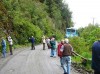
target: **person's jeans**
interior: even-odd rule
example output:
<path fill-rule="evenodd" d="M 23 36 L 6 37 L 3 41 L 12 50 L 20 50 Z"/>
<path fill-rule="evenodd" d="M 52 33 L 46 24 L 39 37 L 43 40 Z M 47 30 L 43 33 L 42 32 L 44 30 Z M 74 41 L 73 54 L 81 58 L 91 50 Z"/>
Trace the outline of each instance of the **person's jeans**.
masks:
<path fill-rule="evenodd" d="M 62 57 L 62 61 L 64 73 L 66 73 L 70 74 L 71 62 L 71 56 L 64 56 L 66 57 Z"/>
<path fill-rule="evenodd" d="M 56 57 L 56 49 L 51 49 L 51 56 L 54 57 L 52 56 Z"/>
<path fill-rule="evenodd" d="M 6 47 L 2 47 L 2 54 L 5 59 L 6 56 Z"/>
<path fill-rule="evenodd" d="M 61 56 L 60 59 L 61 66 L 63 66 L 63 65 L 62 62 L 63 64 L 62 58 Z"/>

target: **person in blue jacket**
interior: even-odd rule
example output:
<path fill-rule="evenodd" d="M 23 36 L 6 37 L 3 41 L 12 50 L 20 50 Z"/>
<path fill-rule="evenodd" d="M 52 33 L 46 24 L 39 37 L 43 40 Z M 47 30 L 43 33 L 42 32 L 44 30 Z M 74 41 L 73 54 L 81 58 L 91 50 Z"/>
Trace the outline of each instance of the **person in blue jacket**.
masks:
<path fill-rule="evenodd" d="M 35 38 L 32 36 L 30 39 L 30 41 L 32 45 L 31 46 L 31 50 L 35 50 Z"/>
<path fill-rule="evenodd" d="M 6 56 L 6 42 L 4 38 L 3 37 L 1 43 L 2 49 L 2 53 L 4 59 Z"/>
<path fill-rule="evenodd" d="M 94 70 L 94 74 L 100 74 L 100 40 L 99 40 L 95 42 L 94 41 L 92 48 L 92 69 Z"/>

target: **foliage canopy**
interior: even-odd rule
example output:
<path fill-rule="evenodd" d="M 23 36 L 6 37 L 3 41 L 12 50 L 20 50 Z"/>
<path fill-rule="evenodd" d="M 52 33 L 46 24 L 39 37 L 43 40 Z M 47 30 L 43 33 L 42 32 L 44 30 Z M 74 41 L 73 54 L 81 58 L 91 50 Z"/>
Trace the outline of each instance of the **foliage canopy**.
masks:
<path fill-rule="evenodd" d="M 66 4 L 62 3 L 62 0 L 2 0 L 0 3 L 0 19 L 4 21 L 0 21 L 0 25 L 2 25 L 0 30 L 2 29 L 2 32 L 0 32 L 1 33 L 3 32 L 5 34 L 6 33 L 5 37 L 6 36 L 11 35 L 15 41 L 15 43 L 21 44 L 25 44 L 23 43 L 27 42 L 28 37 L 32 36 L 32 35 L 36 38 L 36 42 L 38 43 L 41 42 L 41 38 L 43 34 L 47 36 L 50 36 L 54 34 L 58 37 L 56 38 L 60 38 L 64 37 L 64 32 L 66 28 L 67 27 L 68 27 L 72 26 L 71 13 L 68 7 L 68 5 L 64 5 Z M 3 33 L 2 36 L 4 36 Z M 5 30 L 5 33 L 4 32 Z"/>

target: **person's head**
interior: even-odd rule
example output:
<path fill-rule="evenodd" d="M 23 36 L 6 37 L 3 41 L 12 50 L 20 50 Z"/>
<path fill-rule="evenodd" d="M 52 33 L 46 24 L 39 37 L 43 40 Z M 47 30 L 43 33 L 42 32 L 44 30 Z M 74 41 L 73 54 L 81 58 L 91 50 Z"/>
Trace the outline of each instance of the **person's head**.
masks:
<path fill-rule="evenodd" d="M 9 37 L 10 39 L 12 38 L 10 37 Z"/>
<path fill-rule="evenodd" d="M 7 36 L 10 38 L 11 38 L 11 36 Z"/>
<path fill-rule="evenodd" d="M 55 39 L 56 38 L 51 38 L 51 41 L 54 41 Z"/>
<path fill-rule="evenodd" d="M 42 38 L 45 39 L 45 38 L 44 34 Z"/>
<path fill-rule="evenodd" d="M 69 41 L 70 40 L 66 39 L 65 38 L 64 43 L 69 43 Z"/>
<path fill-rule="evenodd" d="M 63 38 L 61 41 L 61 44 L 65 43 L 64 42 Z"/>

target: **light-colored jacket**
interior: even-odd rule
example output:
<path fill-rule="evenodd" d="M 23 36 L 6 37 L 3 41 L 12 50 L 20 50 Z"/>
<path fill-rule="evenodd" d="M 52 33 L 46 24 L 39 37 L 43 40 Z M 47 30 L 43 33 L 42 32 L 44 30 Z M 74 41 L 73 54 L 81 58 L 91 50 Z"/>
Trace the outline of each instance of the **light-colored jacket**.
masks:
<path fill-rule="evenodd" d="M 42 37 L 42 42 L 45 43 L 46 43 L 45 36 Z"/>
<path fill-rule="evenodd" d="M 10 37 L 8 40 L 9 41 L 9 45 L 13 45 L 13 41 Z"/>

